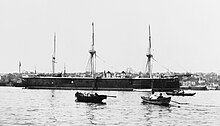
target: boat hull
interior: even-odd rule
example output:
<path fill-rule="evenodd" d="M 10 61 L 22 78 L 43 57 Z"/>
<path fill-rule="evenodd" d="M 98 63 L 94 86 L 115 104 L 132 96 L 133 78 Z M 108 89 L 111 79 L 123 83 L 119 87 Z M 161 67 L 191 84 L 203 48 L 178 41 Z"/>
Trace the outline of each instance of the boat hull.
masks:
<path fill-rule="evenodd" d="M 146 97 L 142 96 L 141 98 L 143 99 L 143 103 L 153 104 L 158 105 L 168 106 L 171 100 L 171 97 L 167 97 L 156 99 L 151 99 L 148 97 Z"/>
<path fill-rule="evenodd" d="M 191 90 L 207 90 L 207 87 L 205 86 L 191 86 Z"/>
<path fill-rule="evenodd" d="M 178 96 L 193 96 L 197 93 L 178 93 L 166 92 L 167 95 Z"/>
<path fill-rule="evenodd" d="M 84 102 L 97 103 L 102 103 L 102 99 L 103 100 L 107 98 L 107 95 L 100 95 L 88 94 L 84 94 L 77 92 L 75 95 L 76 99 L 77 97 L 76 101 L 80 102 Z"/>
<path fill-rule="evenodd" d="M 220 86 L 218 86 L 217 85 L 216 90 L 220 90 Z"/>
<path fill-rule="evenodd" d="M 100 90 L 121 91 L 133 91 L 133 89 L 151 89 L 153 84 L 153 86 L 154 90 L 161 91 L 170 91 L 174 90 L 179 89 L 180 85 L 178 78 L 160 79 L 156 79 L 140 78 L 136 79 L 124 78 L 101 78 L 97 79 L 89 78 L 83 78 L 63 77 L 25 77 L 27 78 L 22 78 L 22 83 L 15 86 L 23 87 L 31 89 L 59 89 L 80 90 Z"/>

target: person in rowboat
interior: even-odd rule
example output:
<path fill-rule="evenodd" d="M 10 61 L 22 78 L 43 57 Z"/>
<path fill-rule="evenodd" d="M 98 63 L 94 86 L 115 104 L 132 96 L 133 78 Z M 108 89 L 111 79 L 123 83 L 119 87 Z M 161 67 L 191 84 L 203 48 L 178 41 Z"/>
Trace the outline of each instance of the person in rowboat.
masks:
<path fill-rule="evenodd" d="M 158 99 L 163 98 L 162 93 L 160 93 L 160 97 L 159 95 Z"/>

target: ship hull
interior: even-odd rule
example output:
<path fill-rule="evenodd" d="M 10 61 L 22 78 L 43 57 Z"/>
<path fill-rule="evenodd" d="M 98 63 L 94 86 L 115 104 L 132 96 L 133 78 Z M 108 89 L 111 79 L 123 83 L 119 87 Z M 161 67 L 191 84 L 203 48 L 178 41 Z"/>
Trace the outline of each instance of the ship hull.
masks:
<path fill-rule="evenodd" d="M 191 86 L 191 90 L 207 90 L 207 87 L 205 86 Z"/>
<path fill-rule="evenodd" d="M 27 77 L 22 79 L 22 83 L 15 86 L 23 87 L 31 89 L 47 89 L 76 90 L 99 90 L 120 91 L 132 91 L 135 89 L 152 89 L 160 91 L 170 91 L 174 90 L 179 89 L 180 85 L 178 78 L 154 79 L 140 78 L 136 79 L 124 78 L 99 78 L 95 79 L 89 78 L 82 78 L 62 77 Z"/>

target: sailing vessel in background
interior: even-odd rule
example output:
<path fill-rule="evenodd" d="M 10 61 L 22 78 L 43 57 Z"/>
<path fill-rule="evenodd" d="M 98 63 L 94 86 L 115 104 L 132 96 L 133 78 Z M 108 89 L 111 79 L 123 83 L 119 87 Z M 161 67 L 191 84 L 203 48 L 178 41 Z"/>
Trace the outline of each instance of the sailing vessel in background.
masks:
<path fill-rule="evenodd" d="M 94 23 L 92 23 L 92 40 L 91 49 L 89 50 L 90 58 L 90 77 L 57 77 L 59 76 L 45 77 L 38 76 L 36 77 L 23 77 L 22 82 L 21 84 L 15 86 L 21 86 L 30 89 L 60 89 L 81 90 L 95 90 L 126 91 L 132 91 L 135 89 L 152 89 L 152 88 L 156 91 L 170 91 L 174 90 L 179 89 L 180 86 L 179 79 L 174 77 L 172 78 L 153 78 L 152 73 L 152 65 L 151 60 L 153 56 L 151 53 L 151 40 L 150 25 L 149 28 L 149 44 L 147 56 L 147 66 L 146 64 L 147 71 L 146 75 L 148 75 L 144 78 L 133 78 L 129 77 L 117 78 L 109 77 L 105 76 L 99 77 L 96 75 L 95 64 L 96 52 L 94 47 L 95 45 L 94 37 L 95 37 L 94 27 Z M 52 66 L 53 76 L 55 73 L 55 54 L 56 38 L 56 34 L 54 34 L 54 50 L 52 58 Z"/>

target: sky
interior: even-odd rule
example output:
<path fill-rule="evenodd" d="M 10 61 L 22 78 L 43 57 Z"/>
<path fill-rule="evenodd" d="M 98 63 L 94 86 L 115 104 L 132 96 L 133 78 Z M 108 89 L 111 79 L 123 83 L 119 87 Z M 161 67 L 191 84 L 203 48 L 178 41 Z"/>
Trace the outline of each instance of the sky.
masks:
<path fill-rule="evenodd" d="M 61 72 L 66 65 L 66 72 L 83 72 L 87 70 L 87 65 L 89 58 L 89 51 L 91 47 L 92 37 L 92 21 L 95 25 L 95 49 L 97 53 L 96 64 L 97 71 L 125 71 L 131 67 L 135 72 L 144 71 L 147 59 L 146 55 L 148 46 L 148 26 L 151 26 L 152 50 L 154 58 L 157 62 L 153 61 L 153 72 L 167 72 L 168 70 L 174 72 L 220 72 L 220 15 L 219 0 L 0 0 L 0 52 L 1 56 L 0 69 L 0 73 L 18 72 L 19 61 L 21 61 L 21 67 L 22 71 L 34 71 L 36 67 L 37 72 L 52 72 L 53 35 L 55 31 L 57 36 L 56 59 L 56 72 Z"/>

